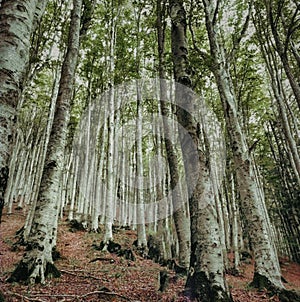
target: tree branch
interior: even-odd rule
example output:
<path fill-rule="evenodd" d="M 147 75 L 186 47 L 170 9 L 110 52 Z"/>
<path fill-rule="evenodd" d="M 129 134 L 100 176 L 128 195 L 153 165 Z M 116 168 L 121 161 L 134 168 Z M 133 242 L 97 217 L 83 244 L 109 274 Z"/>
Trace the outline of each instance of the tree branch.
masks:
<path fill-rule="evenodd" d="M 248 13 L 246 17 L 245 21 L 242 27 L 241 31 L 238 35 L 236 39 L 235 36 L 236 35 L 235 33 L 233 40 L 233 45 L 231 50 L 228 56 L 228 60 L 231 61 L 233 58 L 235 53 L 239 46 L 242 39 L 245 35 L 249 25 L 252 9 L 252 1 L 249 1 L 248 5 L 249 3 Z"/>
<path fill-rule="evenodd" d="M 90 278 L 96 280 L 102 281 L 102 279 L 91 275 L 80 275 L 76 273 L 64 270 L 60 270 L 61 273 L 63 273 L 71 275 L 82 278 Z"/>
<path fill-rule="evenodd" d="M 36 298 L 39 297 L 45 297 L 66 298 L 74 298 L 74 300 L 79 301 L 77 300 L 82 301 L 81 299 L 93 295 L 103 295 L 119 297 L 120 298 L 127 301 L 130 301 L 130 299 L 117 293 L 113 292 L 112 292 L 108 289 L 104 287 L 103 286 L 100 290 L 91 292 L 81 295 L 77 295 L 57 294 L 53 294 L 39 293 L 31 294 L 32 297 L 30 297 L 16 293 L 12 292 L 8 292 L 9 295 L 18 297 L 24 300 L 32 301 L 37 302 L 44 302 L 46 301 Z"/>

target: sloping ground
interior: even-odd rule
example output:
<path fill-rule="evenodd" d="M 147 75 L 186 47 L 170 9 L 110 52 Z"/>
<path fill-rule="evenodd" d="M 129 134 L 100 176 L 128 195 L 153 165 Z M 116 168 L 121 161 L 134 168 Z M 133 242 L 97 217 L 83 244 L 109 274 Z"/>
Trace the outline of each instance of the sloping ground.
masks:
<path fill-rule="evenodd" d="M 185 279 L 175 276 L 173 272 L 169 271 L 170 277 L 169 285 L 166 291 L 162 293 L 158 292 L 158 276 L 163 267 L 137 256 L 136 261 L 131 261 L 108 253 L 97 251 L 91 247 L 93 243 L 99 244 L 101 240 L 101 235 L 82 232 L 70 232 L 67 224 L 62 221 L 58 236 L 58 249 L 62 257 L 55 263 L 62 273 L 62 278 L 49 280 L 45 285 L 39 285 L 29 286 L 17 284 L 9 284 L 4 281 L 13 270 L 25 251 L 21 250 L 12 251 L 12 246 L 15 241 L 15 232 L 22 227 L 25 217 L 20 212 L 9 216 L 4 215 L 0 230 L 0 288 L 5 295 L 6 301 L 44 301 L 112 301 L 153 302 L 157 301 L 166 302 L 173 302 L 188 301 L 180 295 L 184 287 Z M 248 289 L 247 285 L 251 280 L 253 269 L 251 264 L 244 264 L 241 268 L 241 275 L 237 277 L 229 275 L 227 277 L 235 302 L 262 301 L 278 301 L 277 297 L 270 297 L 264 292 L 259 292 Z M 300 289 L 300 266 L 296 264 L 285 261 L 282 265 L 283 276 L 289 283 L 286 287 Z M 135 233 L 131 231 L 119 230 L 115 235 L 115 241 L 121 243 L 123 247 L 130 248 L 135 238 Z M 97 258 L 101 258 L 93 262 Z"/>

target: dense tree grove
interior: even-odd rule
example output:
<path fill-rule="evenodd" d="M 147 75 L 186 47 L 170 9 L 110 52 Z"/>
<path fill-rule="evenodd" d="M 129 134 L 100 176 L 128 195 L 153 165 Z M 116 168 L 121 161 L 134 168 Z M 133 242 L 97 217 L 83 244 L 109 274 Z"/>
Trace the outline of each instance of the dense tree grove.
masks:
<path fill-rule="evenodd" d="M 60 219 L 66 219 L 90 232 L 98 232 L 102 238 L 101 250 L 109 249 L 114 239 L 113 226 L 122 226 L 136 230 L 136 251 L 151 255 L 151 242 L 157 242 L 154 260 L 163 264 L 173 259 L 187 276 L 185 295 L 198 301 L 233 301 L 225 277 L 225 271 L 239 271 L 241 253 L 251 254 L 255 263 L 252 287 L 266 288 L 278 295 L 281 301 L 300 301 L 296 293 L 286 290 L 282 281 L 279 256 L 300 264 L 300 6 L 296 0 L 204 0 L 200 1 L 178 0 L 106 0 L 102 1 L 92 0 L 1 0 L 0 7 L 0 222 L 3 206 L 9 214 L 17 207 L 25 210 L 26 220 L 22 232 L 22 242 L 26 247 L 26 253 L 8 280 L 14 282 L 45 283 L 48 277 L 60 277 L 52 256 L 55 250 Z"/>

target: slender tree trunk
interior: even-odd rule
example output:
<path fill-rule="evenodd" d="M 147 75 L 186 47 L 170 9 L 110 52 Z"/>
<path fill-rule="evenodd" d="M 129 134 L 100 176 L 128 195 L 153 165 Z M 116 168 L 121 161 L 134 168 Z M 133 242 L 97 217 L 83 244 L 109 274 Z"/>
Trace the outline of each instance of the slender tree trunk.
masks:
<path fill-rule="evenodd" d="M 143 98 L 142 94 L 140 90 L 141 88 L 141 84 L 139 80 L 136 80 L 137 98 L 136 103 L 137 101 L 137 107 L 136 130 L 136 172 L 135 177 L 137 200 L 137 239 L 138 247 L 143 248 L 147 247 L 146 231 L 145 224 L 145 214 L 144 195 L 144 191 L 143 170 L 144 172 L 143 163 L 143 151 L 142 147 L 143 131 Z"/>
<path fill-rule="evenodd" d="M 221 247 L 219 228 L 210 173 L 209 160 L 204 142 L 201 142 L 198 135 L 198 129 L 200 125 L 196 125 L 193 118 L 195 101 L 190 90 L 191 84 L 191 80 L 187 71 L 188 65 L 188 50 L 186 38 L 186 14 L 181 0 L 170 0 L 170 15 L 172 23 L 172 29 L 171 33 L 175 80 L 182 85 L 177 86 L 176 92 L 177 110 L 177 115 L 180 125 L 189 133 L 185 134 L 180 130 L 180 136 L 189 194 L 189 204 L 191 216 L 191 249 L 190 268 L 186 285 L 186 295 L 195 298 L 199 301 L 233 301 L 228 291 L 225 278 L 222 245 Z M 191 186 L 194 182 L 195 187 Z"/>
<path fill-rule="evenodd" d="M 289 60 L 288 55 L 288 50 L 286 46 L 290 44 L 290 36 L 286 36 L 285 46 L 280 40 L 279 32 L 278 31 L 277 24 L 275 24 L 279 21 L 275 21 L 272 6 L 272 1 L 265 1 L 267 16 L 268 14 L 268 21 L 269 21 L 273 37 L 274 37 L 276 47 L 275 48 L 281 60 L 284 69 L 295 97 L 298 104 L 298 108 L 300 109 L 300 86 L 292 71 Z M 283 14 L 283 13 L 279 8 L 278 14 Z M 299 8 L 296 8 L 298 11 L 299 13 Z M 276 20 L 278 20 L 277 16 L 276 15 Z M 297 22 L 294 19 L 295 23 Z M 289 32 L 289 28 L 288 31 L 286 32 Z M 282 16 L 279 17 L 282 18 Z"/>
<path fill-rule="evenodd" d="M 160 100 L 161 112 L 163 117 L 164 139 L 168 162 L 170 173 L 170 181 L 172 193 L 172 198 L 173 208 L 175 211 L 173 215 L 179 246 L 179 265 L 186 268 L 189 268 L 190 247 L 189 220 L 186 214 L 184 206 L 181 206 L 178 210 L 178 206 L 181 202 L 183 197 L 180 189 L 178 185 L 179 183 L 178 159 L 174 147 L 173 147 L 171 138 L 173 130 L 167 120 L 170 116 L 171 112 L 168 104 L 166 103 L 167 99 L 166 93 L 167 89 L 167 84 L 164 80 L 166 77 L 164 63 L 165 65 L 165 22 L 165 9 L 166 3 L 159 0 L 157 2 L 157 20 L 158 42 L 159 67 L 160 89 Z"/>
<path fill-rule="evenodd" d="M 270 77 L 271 85 L 275 99 L 278 105 L 278 110 L 281 121 L 282 127 L 289 150 L 288 154 L 293 170 L 300 186 L 300 159 L 296 140 L 295 142 L 294 136 L 291 129 L 290 124 L 286 110 L 286 106 L 287 102 L 285 102 L 284 88 L 282 84 L 282 80 L 280 78 L 280 73 L 277 67 L 278 63 L 276 59 L 276 54 L 272 52 L 272 46 L 269 38 L 265 39 L 262 35 L 261 29 L 258 28 L 260 20 L 255 20 L 256 31 L 261 44 L 261 51 Z"/>
<path fill-rule="evenodd" d="M 62 74 L 59 89 L 52 129 L 50 136 L 41 183 L 31 229 L 28 240 L 28 250 L 19 264 L 9 279 L 10 282 L 23 280 L 32 283 L 44 283 L 47 276 L 51 276 L 58 277 L 60 274 L 54 265 L 52 257 L 52 250 L 55 246 L 56 240 L 57 223 L 59 210 L 59 203 L 57 199 L 60 193 L 59 186 L 61 179 L 64 160 L 64 154 L 67 136 L 67 129 L 69 118 L 70 103 L 72 98 L 79 47 L 79 36 L 82 0 L 74 0 L 68 40 L 68 46 L 62 69 Z"/>
<path fill-rule="evenodd" d="M 115 47 L 117 31 L 117 26 L 116 22 L 120 12 L 120 7 L 117 7 L 117 12 L 115 13 L 114 3 L 112 0 L 111 7 L 111 11 L 112 13 L 110 26 L 109 57 L 109 64 L 110 82 L 111 86 L 108 93 L 108 107 L 107 126 L 108 130 L 107 153 L 106 167 L 107 171 L 107 183 L 105 215 L 105 230 L 104 241 L 106 244 L 109 240 L 113 240 L 112 225 L 113 225 L 114 213 L 115 195 L 114 197 L 115 187 L 115 181 L 114 177 L 115 173 L 114 168 L 114 164 L 115 155 L 114 157 L 115 147 L 114 149 L 115 137 L 115 97 L 114 77 L 115 69 Z"/>

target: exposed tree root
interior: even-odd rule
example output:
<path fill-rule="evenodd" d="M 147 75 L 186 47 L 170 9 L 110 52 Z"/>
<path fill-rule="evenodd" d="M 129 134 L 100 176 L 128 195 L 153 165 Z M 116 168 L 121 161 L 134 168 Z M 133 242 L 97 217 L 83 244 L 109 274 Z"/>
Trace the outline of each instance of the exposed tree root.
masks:
<path fill-rule="evenodd" d="M 119 257 L 123 257 L 128 260 L 135 261 L 136 259 L 131 249 L 122 249 L 120 244 L 114 242 L 110 240 L 109 239 L 106 243 L 103 241 L 102 240 L 99 246 L 95 244 L 92 245 L 94 249 L 102 251 L 107 251 L 114 254 L 118 255 Z M 105 258 L 96 258 L 89 262 L 102 261 L 107 261 L 107 259 Z"/>
<path fill-rule="evenodd" d="M 97 262 L 97 261 L 101 261 L 113 263 L 116 261 L 112 258 L 96 257 L 98 258 L 95 258 L 88 262 L 90 263 Z"/>
<path fill-rule="evenodd" d="M 18 265 L 12 274 L 6 281 L 10 283 L 15 282 L 35 283 L 43 283 L 45 282 L 45 278 L 57 278 L 61 276 L 61 274 L 58 269 L 57 269 L 53 263 L 47 262 L 46 267 L 44 270 L 42 260 L 38 259 L 35 264 L 25 262 L 22 260 Z"/>
<path fill-rule="evenodd" d="M 117 299 L 121 299 L 126 301 L 130 301 L 131 300 L 127 297 L 121 295 L 114 292 L 101 290 L 100 291 L 96 291 L 88 293 L 84 295 L 77 297 L 79 298 L 83 298 L 93 295 L 98 295 L 99 298 L 101 295 L 114 296 L 119 298 Z"/>
<path fill-rule="evenodd" d="M 270 295 L 278 295 L 280 302 L 300 302 L 300 293 L 294 290 L 289 290 L 276 287 L 268 278 L 255 272 L 253 280 L 250 284 L 250 286 L 259 289 L 257 290 L 261 290 L 265 289 L 268 290 Z"/>
<path fill-rule="evenodd" d="M 185 296 L 191 299 L 195 299 L 196 301 L 215 302 L 233 302 L 231 295 L 227 293 L 224 289 L 219 286 L 213 285 L 204 272 L 194 272 L 193 274 L 189 274 L 184 292 Z"/>
<path fill-rule="evenodd" d="M 82 223 L 83 222 L 78 222 L 78 221 L 74 219 L 73 221 L 72 219 L 69 223 L 69 227 L 70 225 L 69 231 L 75 233 L 73 232 L 82 231 L 86 231 L 86 229 Z"/>
<path fill-rule="evenodd" d="M 284 289 L 285 290 L 281 290 L 278 296 L 280 301 L 281 302 L 300 302 L 300 292 L 292 290 L 288 290 Z"/>
<path fill-rule="evenodd" d="M 0 223 L 1 225 L 2 214 L 4 206 L 4 199 L 0 199 Z"/>
<path fill-rule="evenodd" d="M 273 292 L 277 292 L 278 290 L 278 289 L 267 277 L 260 274 L 256 272 L 255 271 L 254 276 L 252 282 L 250 283 L 250 287 L 257 288 L 255 289 L 262 290 L 266 289 Z"/>

